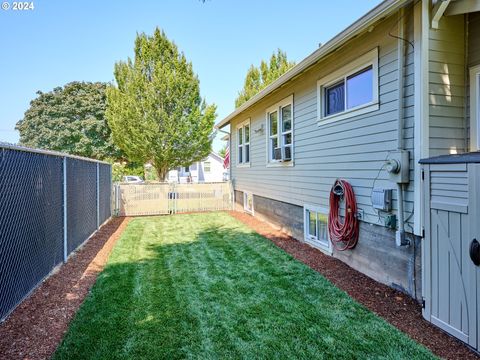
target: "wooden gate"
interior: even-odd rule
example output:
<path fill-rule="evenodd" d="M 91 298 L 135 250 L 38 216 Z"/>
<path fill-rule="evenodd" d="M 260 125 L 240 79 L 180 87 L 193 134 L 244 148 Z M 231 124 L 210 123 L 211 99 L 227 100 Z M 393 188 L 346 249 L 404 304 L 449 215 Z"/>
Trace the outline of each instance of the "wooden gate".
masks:
<path fill-rule="evenodd" d="M 423 291 L 425 303 L 423 314 L 425 318 L 434 324 L 477 349 L 478 344 L 477 337 L 477 268 L 472 262 L 470 255 L 470 245 L 479 228 L 479 220 L 476 216 L 479 197 L 475 176 L 476 169 L 473 164 L 458 163 L 460 164 L 432 164 L 424 166 L 425 206 L 425 237 L 422 250 L 423 270 Z"/>
<path fill-rule="evenodd" d="M 159 215 L 191 212 L 225 210 L 231 210 L 233 205 L 233 189 L 230 182 L 224 182 L 220 183 L 201 183 L 179 184 L 170 183 L 148 184 L 115 184 L 115 211 L 118 216 L 125 216 Z"/>

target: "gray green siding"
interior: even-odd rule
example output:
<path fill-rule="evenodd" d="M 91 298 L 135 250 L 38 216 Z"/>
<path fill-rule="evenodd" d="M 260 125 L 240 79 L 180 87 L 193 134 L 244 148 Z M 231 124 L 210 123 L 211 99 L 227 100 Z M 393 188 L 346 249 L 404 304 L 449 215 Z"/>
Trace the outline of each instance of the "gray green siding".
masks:
<path fill-rule="evenodd" d="M 387 173 L 381 169 L 389 151 L 397 149 L 398 103 L 398 68 L 397 40 L 387 34 L 391 31 L 396 32 L 397 15 L 377 25 L 373 31 L 357 38 L 320 63 L 311 68 L 289 84 L 250 108 L 232 121 L 231 132 L 235 133 L 235 125 L 250 118 L 252 131 L 251 140 L 251 167 L 236 167 L 236 137 L 232 135 L 232 177 L 236 189 L 250 192 L 260 196 L 301 206 L 305 204 L 328 206 L 329 190 L 336 178 L 345 178 L 353 185 L 359 207 L 364 211 L 366 222 L 384 224 L 371 206 L 370 194 L 376 178 L 375 187 L 394 188 L 394 184 L 387 180 Z M 317 80 L 348 63 L 377 46 L 379 50 L 379 87 L 380 107 L 377 111 L 319 126 L 317 122 Z M 294 167 L 266 167 L 266 132 L 255 132 L 265 125 L 265 109 L 293 93 L 294 100 Z M 411 46 L 405 46 L 406 67 L 404 92 L 405 124 L 405 146 L 413 153 L 413 50 Z M 413 206 L 413 180 L 405 195 L 405 217 L 410 216 Z M 410 8 L 404 20 L 409 33 L 409 39 L 413 39 L 413 16 Z M 394 208 L 398 207 L 395 199 Z"/>
<path fill-rule="evenodd" d="M 466 115 L 465 104 L 466 98 L 465 75 L 465 42 L 464 15 L 445 16 L 440 20 L 438 29 L 430 29 L 429 36 L 429 111 L 430 115 L 429 136 L 429 156 L 448 154 L 454 152 L 461 153 L 466 151 L 467 145 Z"/>

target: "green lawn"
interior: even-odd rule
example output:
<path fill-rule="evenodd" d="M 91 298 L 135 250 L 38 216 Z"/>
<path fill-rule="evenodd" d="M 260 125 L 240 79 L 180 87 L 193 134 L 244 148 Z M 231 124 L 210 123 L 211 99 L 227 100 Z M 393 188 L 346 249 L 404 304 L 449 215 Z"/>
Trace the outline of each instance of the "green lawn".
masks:
<path fill-rule="evenodd" d="M 160 359 L 192 358 L 198 359 L 239 358 L 245 359 L 380 358 L 405 359 L 434 357 L 430 352 L 350 298 L 323 277 L 225 213 L 206 213 L 159 217 L 137 218 L 131 221 L 112 253 L 107 265 L 73 321 L 65 338 L 54 356 L 55 359 Z"/>

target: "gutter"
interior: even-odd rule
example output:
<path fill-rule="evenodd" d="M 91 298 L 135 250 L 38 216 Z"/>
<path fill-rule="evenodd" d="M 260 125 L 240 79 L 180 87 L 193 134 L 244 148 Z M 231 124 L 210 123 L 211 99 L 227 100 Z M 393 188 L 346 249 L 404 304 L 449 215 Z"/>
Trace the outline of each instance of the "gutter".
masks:
<path fill-rule="evenodd" d="M 235 110 L 216 125 L 215 128 L 219 129 L 229 124 L 232 119 L 267 96 L 271 93 L 299 75 L 315 64 L 327 55 L 336 50 L 348 41 L 369 29 L 374 24 L 385 17 L 396 11 L 411 0 L 385 0 L 359 19 L 338 34 L 291 69 Z"/>

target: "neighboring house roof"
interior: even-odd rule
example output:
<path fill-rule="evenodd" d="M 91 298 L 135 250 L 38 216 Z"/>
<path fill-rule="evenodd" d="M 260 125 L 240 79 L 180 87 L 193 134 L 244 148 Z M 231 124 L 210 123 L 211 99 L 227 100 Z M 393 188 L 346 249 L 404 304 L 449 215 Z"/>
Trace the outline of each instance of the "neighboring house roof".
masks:
<path fill-rule="evenodd" d="M 276 80 L 239 107 L 217 124 L 215 128 L 221 128 L 228 124 L 232 119 L 271 93 L 299 75 L 315 64 L 323 58 L 336 50 L 348 41 L 366 31 L 377 22 L 391 14 L 407 3 L 411 2 L 411 0 L 385 0 L 370 11 L 334 37 Z"/>
<path fill-rule="evenodd" d="M 222 156 L 221 156 L 217 153 L 213 151 L 211 151 L 210 156 L 215 157 L 221 162 L 223 162 L 223 160 L 224 160 Z"/>

